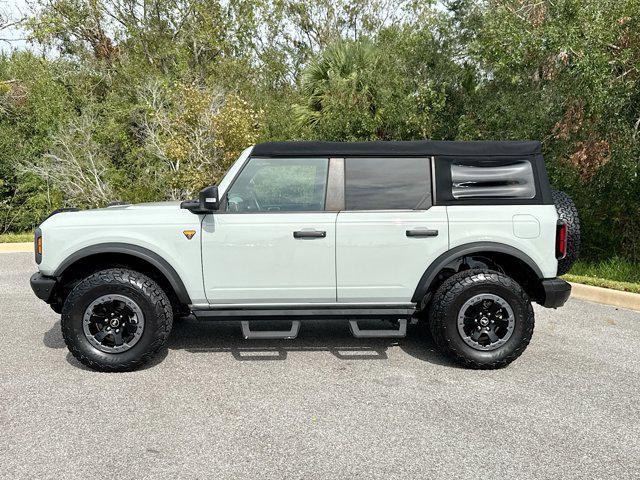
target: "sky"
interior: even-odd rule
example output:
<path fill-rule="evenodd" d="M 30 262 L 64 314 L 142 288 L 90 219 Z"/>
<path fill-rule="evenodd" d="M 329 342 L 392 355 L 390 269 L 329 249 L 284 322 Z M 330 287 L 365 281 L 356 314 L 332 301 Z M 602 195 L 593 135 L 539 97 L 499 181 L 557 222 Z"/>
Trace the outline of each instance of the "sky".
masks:
<path fill-rule="evenodd" d="M 4 52 L 8 52 L 15 48 L 25 48 L 28 43 L 21 39 L 25 38 L 25 33 L 22 29 L 13 27 L 5 29 L 0 32 L 0 38 L 11 40 L 9 42 L 5 41 L 0 42 L 0 51 Z M 17 19 L 23 16 L 28 10 L 25 0 L 0 0 L 0 11 L 3 17 L 7 16 L 11 19 Z"/>

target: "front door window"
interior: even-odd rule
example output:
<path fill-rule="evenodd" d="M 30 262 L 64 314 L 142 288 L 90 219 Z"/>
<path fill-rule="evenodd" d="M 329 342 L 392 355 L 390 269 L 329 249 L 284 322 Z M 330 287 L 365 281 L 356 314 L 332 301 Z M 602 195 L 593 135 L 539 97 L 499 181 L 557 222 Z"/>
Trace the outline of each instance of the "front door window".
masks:
<path fill-rule="evenodd" d="M 227 197 L 227 211 L 234 212 L 287 212 L 324 211 L 328 167 L 328 159 L 324 158 L 280 159 L 273 159 L 251 158 L 229 190 Z"/>

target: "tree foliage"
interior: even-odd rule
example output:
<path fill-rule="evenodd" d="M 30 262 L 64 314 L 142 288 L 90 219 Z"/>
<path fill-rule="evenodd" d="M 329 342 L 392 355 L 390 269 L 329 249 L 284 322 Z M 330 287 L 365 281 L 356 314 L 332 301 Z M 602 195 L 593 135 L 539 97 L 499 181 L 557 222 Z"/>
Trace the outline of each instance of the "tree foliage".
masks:
<path fill-rule="evenodd" d="M 353 140 L 430 139 L 541 139 L 553 184 L 573 195 L 581 211 L 588 257 L 619 255 L 638 260 L 640 227 L 640 0 L 450 0 L 436 3 L 411 0 L 321 0 L 314 2 L 275 0 L 30 0 L 32 11 L 22 25 L 28 31 L 33 49 L 6 51 L 0 58 L 0 232 L 30 229 L 52 209 L 62 206 L 98 207 L 112 200 L 135 202 L 183 198 L 218 179 L 244 146 L 263 140 L 304 139 Z M 0 28 L 12 22 L 2 18 Z"/>

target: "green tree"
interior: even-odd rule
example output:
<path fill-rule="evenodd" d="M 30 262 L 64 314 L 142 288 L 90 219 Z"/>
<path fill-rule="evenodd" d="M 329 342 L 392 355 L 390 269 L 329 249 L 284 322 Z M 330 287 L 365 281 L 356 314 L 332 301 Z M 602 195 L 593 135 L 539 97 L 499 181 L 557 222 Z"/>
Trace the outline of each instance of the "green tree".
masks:
<path fill-rule="evenodd" d="M 640 233 L 640 208 L 638 160 L 640 153 L 638 130 L 640 115 L 640 2 L 636 0 L 566 0 L 556 1 L 496 0 L 482 3 L 455 2 L 456 15 L 464 29 L 469 58 L 477 65 L 478 82 L 474 93 L 468 97 L 459 132 L 461 138 L 502 139 L 534 138 L 542 140 L 552 179 L 557 186 L 568 191 L 576 200 L 581 213 L 585 240 L 585 255 L 598 256 L 620 253 L 638 259 L 638 237 Z"/>
<path fill-rule="evenodd" d="M 460 80 L 463 69 L 454 63 L 447 55 L 447 48 L 433 32 L 439 30 L 441 21 L 435 18 L 429 26 L 413 27 L 391 27 L 381 30 L 375 39 L 346 40 L 331 45 L 310 62 L 301 79 L 301 94 L 306 102 L 296 105 L 295 112 L 303 134 L 318 138 L 347 140 L 368 139 L 395 140 L 445 137 L 458 120 L 456 114 L 461 105 L 456 99 L 460 96 Z"/>
<path fill-rule="evenodd" d="M 587 257 L 618 255 L 638 260 L 640 227 L 640 0 L 449 0 L 437 3 L 408 0 L 350 0 L 306 2 L 279 0 L 32 0 L 33 13 L 24 24 L 32 41 L 45 56 L 23 51 L 0 56 L 0 231 L 31 229 L 48 211 L 61 205 L 94 206 L 113 200 L 138 202 L 181 197 L 220 177 L 222 171 L 244 146 L 258 140 L 312 139 L 354 140 L 375 139 L 541 139 L 553 183 L 573 196 L 581 210 Z M 69 181 L 93 170 L 93 180 L 76 189 Z"/>
<path fill-rule="evenodd" d="M 27 172 L 24 167 L 31 164 L 34 159 L 42 157 L 48 150 L 53 135 L 61 123 L 73 110 L 73 103 L 69 101 L 65 87 L 58 79 L 62 68 L 52 68 L 50 63 L 27 52 L 19 52 L 0 57 L 0 232 L 11 230 L 19 231 L 34 227 L 51 209 L 59 205 L 60 195 L 42 178 Z"/>

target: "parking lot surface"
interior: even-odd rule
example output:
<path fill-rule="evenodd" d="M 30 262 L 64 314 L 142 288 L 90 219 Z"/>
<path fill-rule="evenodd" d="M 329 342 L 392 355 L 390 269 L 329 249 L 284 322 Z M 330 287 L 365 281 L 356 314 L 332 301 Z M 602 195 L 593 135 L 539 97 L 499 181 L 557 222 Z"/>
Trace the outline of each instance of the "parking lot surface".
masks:
<path fill-rule="evenodd" d="M 121 375 L 88 371 L 67 352 L 60 331 L 59 317 L 32 294 L 27 280 L 35 268 L 31 254 L 0 253 L 0 476 L 4 478 L 239 478 L 262 479 L 483 478 L 640 479 L 640 313 L 573 300 L 557 311 L 536 307 L 536 329 L 530 348 L 513 365 L 499 371 L 474 371 L 457 368 L 437 353 L 424 328 L 412 327 L 404 340 L 352 339 L 345 321 L 303 323 L 297 340 L 242 340 L 239 323 L 201 323 L 188 318 L 175 324 L 167 349 L 146 369 Z"/>

